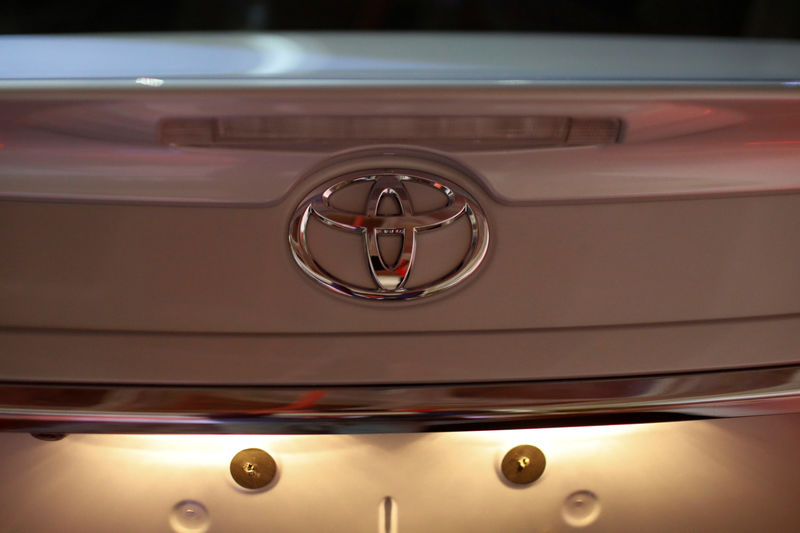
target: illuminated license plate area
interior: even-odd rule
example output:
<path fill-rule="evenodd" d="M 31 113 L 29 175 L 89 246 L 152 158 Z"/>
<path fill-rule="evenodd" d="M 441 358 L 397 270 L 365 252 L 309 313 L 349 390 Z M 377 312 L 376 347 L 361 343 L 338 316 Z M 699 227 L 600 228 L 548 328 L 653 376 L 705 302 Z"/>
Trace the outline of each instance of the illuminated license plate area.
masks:
<path fill-rule="evenodd" d="M 375 533 L 435 532 L 684 531 L 795 531 L 797 494 L 800 489 L 800 462 L 796 448 L 800 432 L 800 415 L 769 416 L 644 424 L 449 433 L 282 436 L 238 435 L 69 435 L 55 442 L 37 439 L 28 434 L 1 434 L 0 531 L 37 531 L 226 532 L 298 532 L 331 531 Z M 541 449 L 546 464 L 540 478 L 530 483 L 511 483 L 501 465 L 508 452 L 521 444 Z M 242 450 L 261 449 L 274 460 L 274 477 L 261 489 L 246 489 L 231 474 L 237 468 L 250 469 L 250 477 L 272 474 L 257 458 L 231 464 Z M 517 469 L 523 470 L 530 465 L 517 455 Z"/>

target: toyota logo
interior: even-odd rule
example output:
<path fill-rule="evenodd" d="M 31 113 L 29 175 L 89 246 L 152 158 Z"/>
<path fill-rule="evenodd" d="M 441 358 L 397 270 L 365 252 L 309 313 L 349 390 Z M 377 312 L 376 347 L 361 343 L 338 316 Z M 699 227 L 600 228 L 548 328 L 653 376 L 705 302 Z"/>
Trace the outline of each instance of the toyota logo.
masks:
<path fill-rule="evenodd" d="M 456 186 L 437 176 L 415 171 L 383 171 L 360 172 L 343 176 L 324 185 L 311 194 L 300 204 L 291 221 L 289 239 L 292 255 L 303 271 L 324 286 L 340 294 L 372 300 L 407 300 L 434 294 L 457 285 L 476 270 L 486 254 L 489 240 L 486 218 L 476 201 Z M 310 248 L 308 239 L 309 221 L 316 219 L 327 227 L 363 236 L 363 260 L 367 263 L 373 286 L 359 286 L 346 282 L 322 267 Z M 469 239 L 466 254 L 451 261 L 455 266 L 434 280 L 417 284 L 414 280 L 415 264 L 426 259 L 417 257 L 418 237 L 422 232 L 443 231 L 461 219 L 467 220 L 471 236 L 465 237 L 463 232 L 454 232 L 454 236 Z M 348 187 L 365 183 L 370 185 L 361 211 L 350 211 L 332 206 L 332 198 Z M 424 211 L 416 211 L 411 187 L 406 186 L 412 183 L 432 188 L 442 195 L 441 205 Z M 396 257 L 388 261 L 381 248 L 381 239 L 389 234 L 400 238 L 400 250 Z M 388 198 L 396 207 L 393 214 L 381 213 L 381 206 Z"/>

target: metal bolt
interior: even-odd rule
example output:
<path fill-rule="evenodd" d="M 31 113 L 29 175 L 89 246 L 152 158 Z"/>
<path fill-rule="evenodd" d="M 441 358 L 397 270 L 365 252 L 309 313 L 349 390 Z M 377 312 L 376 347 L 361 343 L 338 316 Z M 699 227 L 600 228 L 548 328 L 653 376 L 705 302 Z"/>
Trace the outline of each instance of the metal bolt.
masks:
<path fill-rule="evenodd" d="M 232 476 L 236 483 L 245 488 L 250 489 L 258 489 L 267 486 L 275 477 L 277 470 L 277 466 L 272 456 L 263 450 L 255 448 L 250 448 L 238 452 L 233 458 L 230 464 L 230 471 Z"/>
<path fill-rule="evenodd" d="M 501 463 L 501 470 L 506 479 L 512 483 L 517 484 L 529 484 L 539 479 L 544 471 L 546 464 L 546 460 L 543 453 L 539 448 L 529 445 L 520 445 L 511 449 L 504 457 Z"/>

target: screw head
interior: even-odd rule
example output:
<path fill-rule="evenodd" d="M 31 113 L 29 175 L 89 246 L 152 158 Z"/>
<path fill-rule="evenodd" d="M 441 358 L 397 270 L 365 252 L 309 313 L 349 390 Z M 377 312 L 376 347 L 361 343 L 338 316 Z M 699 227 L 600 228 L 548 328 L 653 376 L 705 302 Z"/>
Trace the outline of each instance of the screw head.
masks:
<path fill-rule="evenodd" d="M 252 490 L 263 488 L 269 484 L 275 477 L 277 470 L 277 466 L 272 456 L 263 450 L 256 448 L 250 448 L 238 452 L 233 458 L 230 464 L 230 472 L 236 483 L 244 488 Z"/>
<path fill-rule="evenodd" d="M 531 445 L 519 445 L 508 451 L 502 460 L 501 465 L 501 470 L 505 478 L 510 482 L 516 484 L 528 484 L 532 483 L 540 478 L 545 469 L 546 461 L 544 454 L 539 448 Z"/>

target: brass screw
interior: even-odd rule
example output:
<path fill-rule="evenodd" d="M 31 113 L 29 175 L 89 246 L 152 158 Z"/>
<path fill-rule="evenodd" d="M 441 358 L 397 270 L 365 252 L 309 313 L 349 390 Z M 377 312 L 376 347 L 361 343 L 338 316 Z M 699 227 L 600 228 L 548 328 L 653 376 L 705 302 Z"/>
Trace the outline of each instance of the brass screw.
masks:
<path fill-rule="evenodd" d="M 245 488 L 253 490 L 265 487 L 274 479 L 277 471 L 277 466 L 272 456 L 263 450 L 255 448 L 250 448 L 238 452 L 233 458 L 230 464 L 230 471 L 232 476 L 236 483 Z"/>
<path fill-rule="evenodd" d="M 543 453 L 539 448 L 529 445 L 519 445 L 508 451 L 501 462 L 501 470 L 506 479 L 512 483 L 517 484 L 529 484 L 539 479 L 544 471 L 546 464 L 546 460 Z"/>

